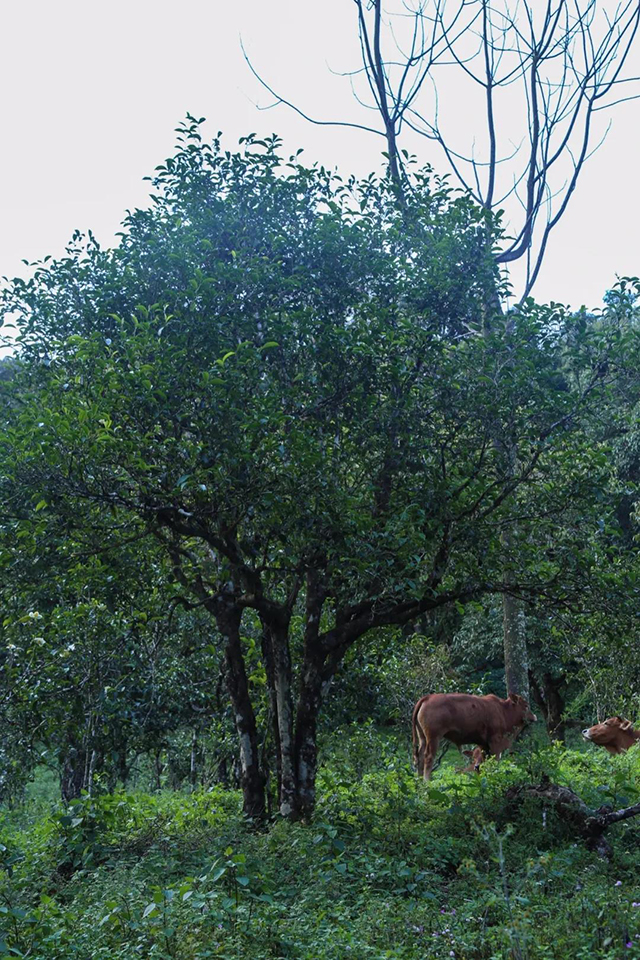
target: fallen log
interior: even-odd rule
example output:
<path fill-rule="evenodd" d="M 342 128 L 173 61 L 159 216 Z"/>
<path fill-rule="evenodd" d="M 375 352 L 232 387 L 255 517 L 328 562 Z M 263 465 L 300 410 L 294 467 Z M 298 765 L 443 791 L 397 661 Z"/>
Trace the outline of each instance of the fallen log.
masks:
<path fill-rule="evenodd" d="M 505 796 L 514 801 L 523 796 L 532 796 L 541 799 L 554 807 L 560 816 L 570 823 L 577 831 L 590 849 L 594 850 L 602 857 L 608 859 L 612 856 L 612 849 L 604 836 L 605 831 L 613 824 L 640 815 L 640 803 L 614 811 L 608 804 L 594 810 L 588 807 L 581 798 L 568 788 L 550 782 L 547 777 L 538 785 L 523 785 L 510 788 Z"/>

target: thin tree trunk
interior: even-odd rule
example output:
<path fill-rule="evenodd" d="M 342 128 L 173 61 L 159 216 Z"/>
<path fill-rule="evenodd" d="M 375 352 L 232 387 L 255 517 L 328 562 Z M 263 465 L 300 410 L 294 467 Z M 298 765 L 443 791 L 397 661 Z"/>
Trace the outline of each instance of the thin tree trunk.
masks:
<path fill-rule="evenodd" d="M 64 758 L 60 781 L 61 795 L 64 802 L 67 803 L 80 797 L 83 787 L 86 762 L 86 754 L 84 750 L 73 743 L 71 743 Z"/>
<path fill-rule="evenodd" d="M 262 656 L 265 669 L 269 702 L 269 717 L 274 744 L 276 763 L 276 770 L 278 797 L 278 806 L 280 802 L 280 787 L 282 780 L 281 752 L 278 719 L 278 705 L 276 692 L 275 669 L 272 630 L 270 624 L 263 620 L 263 626 L 261 640 Z M 265 732 L 262 760 L 265 776 L 267 771 L 267 755 L 268 739 Z M 270 804 L 270 795 L 267 783 L 268 800 Z"/>
<path fill-rule="evenodd" d="M 196 764 L 197 738 L 197 732 L 195 727 L 192 732 L 191 750 L 190 759 L 190 781 L 191 791 L 194 792 L 197 782 L 197 768 Z"/>
<path fill-rule="evenodd" d="M 504 642 L 505 677 L 507 694 L 514 693 L 529 699 L 528 663 L 526 637 L 526 621 L 522 602 L 507 594 L 503 594 L 503 620 Z"/>
<path fill-rule="evenodd" d="M 161 748 L 159 747 L 155 749 L 154 758 L 155 787 L 155 789 L 158 793 L 161 789 L 161 778 L 163 767 L 161 757 Z"/>
<path fill-rule="evenodd" d="M 548 706 L 547 723 L 548 732 L 551 739 L 565 741 L 565 727 L 563 716 L 565 705 L 564 699 L 560 693 L 560 689 L 564 682 L 564 677 L 554 678 L 548 671 L 543 678 L 546 702 Z"/>
<path fill-rule="evenodd" d="M 118 751 L 117 770 L 118 777 L 122 783 L 123 787 L 126 787 L 130 769 L 128 763 L 128 756 L 127 743 L 123 739 L 120 743 Z"/>
<path fill-rule="evenodd" d="M 540 707 L 544 716 L 547 729 L 550 739 L 565 742 L 565 722 L 563 718 L 565 704 L 564 699 L 560 693 L 560 689 L 565 682 L 564 676 L 555 679 L 549 671 L 543 674 L 542 687 L 533 673 L 529 670 L 529 678 L 531 690 L 535 701 Z"/>
<path fill-rule="evenodd" d="M 297 802 L 297 775 L 294 750 L 292 681 L 292 669 L 288 634 L 289 622 L 288 617 L 286 621 L 278 624 L 272 632 L 275 694 L 275 700 L 277 711 L 277 719 L 279 767 L 278 776 L 279 784 L 278 795 L 280 814 L 288 819 L 295 813 Z"/>
<path fill-rule="evenodd" d="M 95 770 L 97 759 L 97 752 L 94 748 L 91 752 L 91 756 L 89 764 L 87 779 L 87 788 L 89 796 L 93 796 L 93 787 Z"/>
<path fill-rule="evenodd" d="M 507 694 L 515 693 L 529 700 L 528 657 L 526 634 L 526 621 L 524 607 L 521 601 L 507 593 L 503 593 L 503 637 L 505 668 L 505 678 Z M 503 444 L 508 463 L 508 474 L 510 479 L 515 477 L 519 469 L 517 445 L 510 436 Z M 513 529 L 507 528 L 502 537 L 502 542 L 508 556 L 513 552 Z M 513 577 L 508 569 L 504 574 L 507 585 Z M 509 334 L 509 324 L 506 332 Z"/>
<path fill-rule="evenodd" d="M 526 619 L 522 602 L 507 593 L 503 593 L 503 644 L 505 668 L 505 681 L 507 694 L 515 693 L 529 699 L 528 669 L 528 660 L 526 636 Z M 504 433 L 497 429 L 493 442 L 506 460 L 506 470 L 508 478 L 515 478 L 518 468 L 518 452 L 516 442 L 510 434 L 511 424 L 505 426 Z M 488 306 L 488 314 L 506 320 L 504 329 L 505 337 L 508 341 L 513 331 L 513 320 L 505 315 L 496 289 Z M 502 535 L 502 544 L 508 556 L 512 545 L 513 533 L 508 527 Z M 507 586 L 511 578 L 511 573 L 505 570 L 505 582 Z M 487 330 L 492 325 L 488 323 Z"/>

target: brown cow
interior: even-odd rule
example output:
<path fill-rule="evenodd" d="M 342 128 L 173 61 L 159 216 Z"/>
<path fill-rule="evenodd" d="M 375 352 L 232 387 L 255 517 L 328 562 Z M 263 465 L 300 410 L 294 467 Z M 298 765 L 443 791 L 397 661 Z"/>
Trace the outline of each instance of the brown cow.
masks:
<path fill-rule="evenodd" d="M 485 753 L 482 747 L 476 747 L 472 750 L 462 750 L 461 753 L 471 761 L 466 767 L 462 768 L 462 773 L 473 772 L 478 773 L 480 772 L 480 768 L 485 759 Z"/>
<path fill-rule="evenodd" d="M 415 765 L 425 780 L 429 780 L 440 740 L 444 738 L 452 742 L 460 748 L 463 744 L 474 743 L 498 758 L 511 744 L 524 725 L 537 719 L 530 709 L 526 700 L 517 694 L 510 694 L 508 698 L 503 700 L 492 694 L 481 697 L 467 694 L 454 693 L 450 694 L 431 694 L 420 699 L 415 706 L 412 719 L 412 734 Z"/>
<path fill-rule="evenodd" d="M 603 746 L 610 754 L 619 754 L 625 752 L 636 742 L 640 741 L 640 729 L 634 729 L 630 721 L 618 716 L 608 718 L 603 722 L 583 730 L 582 734 L 585 739 L 599 746 Z"/>

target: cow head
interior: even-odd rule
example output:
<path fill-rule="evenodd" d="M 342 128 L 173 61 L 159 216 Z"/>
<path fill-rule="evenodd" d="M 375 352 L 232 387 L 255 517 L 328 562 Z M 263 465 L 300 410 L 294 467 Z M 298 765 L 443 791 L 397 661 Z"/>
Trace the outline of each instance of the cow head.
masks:
<path fill-rule="evenodd" d="M 582 734 L 585 739 L 599 746 L 605 747 L 608 751 L 613 753 L 622 752 L 627 749 L 635 742 L 640 740 L 640 730 L 634 730 L 630 721 L 620 716 L 614 716 L 607 719 L 603 722 L 583 730 Z"/>
<path fill-rule="evenodd" d="M 479 773 L 482 764 L 485 758 L 484 750 L 478 746 L 472 750 L 466 749 L 462 750 L 462 754 L 470 761 L 468 765 L 464 767 L 462 772 L 474 772 Z"/>
<path fill-rule="evenodd" d="M 520 725 L 537 722 L 537 716 L 532 712 L 526 699 L 520 695 L 515 693 L 510 693 L 508 699 L 514 706 L 517 718 L 517 723 Z"/>

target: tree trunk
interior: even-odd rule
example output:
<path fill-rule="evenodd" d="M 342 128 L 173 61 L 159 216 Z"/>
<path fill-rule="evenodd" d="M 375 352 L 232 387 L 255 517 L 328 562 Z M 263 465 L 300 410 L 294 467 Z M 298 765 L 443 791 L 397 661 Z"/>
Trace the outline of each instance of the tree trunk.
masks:
<path fill-rule="evenodd" d="M 158 793 L 161 789 L 161 777 L 163 770 L 163 766 L 161 756 L 161 747 L 157 747 L 154 753 L 154 765 L 155 785 L 155 789 Z"/>
<path fill-rule="evenodd" d="M 272 632 L 275 696 L 279 766 L 278 775 L 278 801 L 281 815 L 288 818 L 295 814 L 297 802 L 297 775 L 294 752 L 292 681 L 292 671 L 288 633 L 289 627 L 289 618 L 284 622 L 277 624 Z"/>
<path fill-rule="evenodd" d="M 544 716 L 547 729 L 550 739 L 565 742 L 565 722 L 563 718 L 565 703 L 564 699 L 560 692 L 560 688 L 565 684 L 565 677 L 554 678 L 552 674 L 548 671 L 544 673 L 541 687 L 531 670 L 529 674 L 532 693 L 536 702 L 540 707 Z"/>
<path fill-rule="evenodd" d="M 503 603 L 504 657 L 505 663 L 505 677 L 507 694 L 514 693 L 529 699 L 528 663 L 526 637 L 526 623 L 524 610 L 521 602 L 508 594 L 503 594 Z"/>
<path fill-rule="evenodd" d="M 123 786 L 125 788 L 129 777 L 130 769 L 128 763 L 128 753 L 126 741 L 121 741 L 118 751 L 117 766 L 117 775 Z"/>
<path fill-rule="evenodd" d="M 300 683 L 295 730 L 295 768 L 297 785 L 294 816 L 310 821 L 313 814 L 316 796 L 315 789 L 317 766 L 317 721 L 321 703 L 323 682 L 322 673 L 322 662 L 316 658 L 310 658 L 304 665 Z"/>
<path fill-rule="evenodd" d="M 269 699 L 269 716 L 275 752 L 278 799 L 278 806 L 280 802 L 280 790 L 282 779 L 282 770 L 278 715 L 278 704 L 276 688 L 273 639 L 271 625 L 263 620 L 261 642 L 262 656 L 265 669 Z M 261 761 L 266 780 L 268 808 L 270 816 L 271 808 L 271 794 L 269 788 L 269 779 L 267 750 L 268 740 L 265 732 L 264 744 Z"/>
<path fill-rule="evenodd" d="M 88 758 L 84 749 L 72 743 L 69 747 L 63 763 L 60 781 L 61 795 L 64 802 L 68 803 L 72 800 L 80 797 L 85 781 L 85 774 Z"/>
<path fill-rule="evenodd" d="M 191 791 L 194 792 L 197 782 L 197 767 L 196 762 L 197 742 L 197 732 L 195 727 L 192 732 L 191 750 L 190 759 L 190 783 Z"/>
<path fill-rule="evenodd" d="M 225 666 L 226 680 L 234 712 L 235 722 L 240 746 L 241 784 L 243 795 L 243 811 L 246 816 L 255 820 L 262 820 L 265 816 L 265 779 L 260 767 L 256 721 L 249 695 L 248 683 L 240 637 L 241 609 L 233 603 L 233 598 L 223 599 L 217 604 L 215 613 L 217 624 L 225 644 Z"/>
<path fill-rule="evenodd" d="M 548 708 L 547 721 L 547 728 L 551 739 L 565 741 L 565 725 L 563 720 L 563 716 L 565 704 L 564 699 L 560 693 L 560 689 L 564 682 L 564 677 L 554 678 L 548 671 L 543 678 L 545 696 Z"/>
<path fill-rule="evenodd" d="M 507 593 L 503 593 L 503 642 L 505 666 L 505 679 L 507 694 L 517 694 L 529 700 L 528 658 L 526 636 L 526 622 L 523 602 Z M 515 443 L 508 439 L 505 444 L 509 476 L 514 478 L 518 469 L 518 458 Z M 513 531 L 507 528 L 501 537 L 508 556 L 513 551 Z M 512 580 L 512 574 L 508 569 L 505 573 L 505 580 L 507 584 Z"/>
<path fill-rule="evenodd" d="M 98 756 L 97 752 L 94 748 L 91 753 L 88 769 L 86 788 L 90 797 L 93 795 L 93 789 L 95 770 L 97 764 Z"/>

